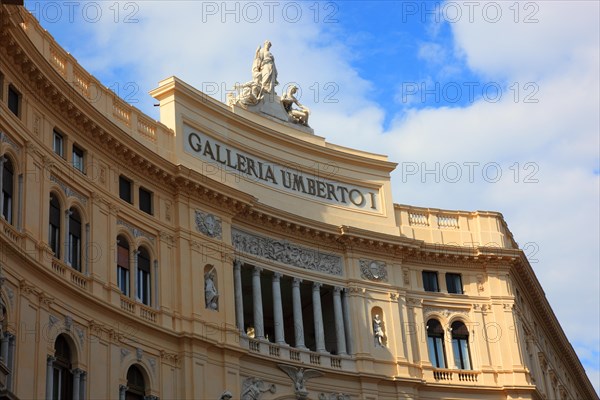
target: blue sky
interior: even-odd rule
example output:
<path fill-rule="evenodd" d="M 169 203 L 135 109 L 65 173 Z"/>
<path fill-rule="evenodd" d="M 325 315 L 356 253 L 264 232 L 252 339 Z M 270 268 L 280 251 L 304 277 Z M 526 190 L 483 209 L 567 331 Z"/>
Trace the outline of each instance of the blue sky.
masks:
<path fill-rule="evenodd" d="M 281 84 L 298 82 L 302 93 L 301 101 L 311 109 L 311 127 L 332 143 L 385 154 L 400 165 L 392 176 L 395 203 L 464 210 L 493 210 L 502 212 L 521 247 L 525 250 L 555 312 L 598 391 L 600 386 L 599 209 L 599 36 L 599 3 L 590 1 L 496 2 L 470 2 L 278 2 L 272 10 L 263 2 L 227 2 L 228 14 L 222 2 L 172 1 L 74 3 L 71 14 L 65 3 L 26 1 L 26 5 L 64 48 L 71 52 L 88 71 L 146 113 L 158 119 L 158 112 L 147 92 L 157 86 L 158 81 L 173 74 L 222 101 L 235 82 L 248 82 L 255 48 L 268 38 L 272 41 Z"/>

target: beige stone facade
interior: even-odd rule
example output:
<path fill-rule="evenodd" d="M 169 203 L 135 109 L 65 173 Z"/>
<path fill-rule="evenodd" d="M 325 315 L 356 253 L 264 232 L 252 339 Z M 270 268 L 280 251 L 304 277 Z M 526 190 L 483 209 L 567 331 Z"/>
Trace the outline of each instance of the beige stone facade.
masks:
<path fill-rule="evenodd" d="M 383 156 L 327 143 L 324 138 L 234 106 L 222 104 L 176 78 L 164 79 L 151 94 L 160 104 L 160 124 L 120 99 L 84 70 L 22 7 L 0 5 L 0 157 L 1 192 L 0 245 L 2 317 L 0 355 L 0 397 L 27 399 L 66 397 L 76 399 L 160 398 L 165 399 L 218 399 L 225 390 L 242 399 L 592 399 L 597 397 L 577 357 L 555 317 L 528 261 L 499 213 L 429 209 L 392 203 L 390 176 L 396 165 Z M 287 374 L 303 367 L 308 380 Z"/>

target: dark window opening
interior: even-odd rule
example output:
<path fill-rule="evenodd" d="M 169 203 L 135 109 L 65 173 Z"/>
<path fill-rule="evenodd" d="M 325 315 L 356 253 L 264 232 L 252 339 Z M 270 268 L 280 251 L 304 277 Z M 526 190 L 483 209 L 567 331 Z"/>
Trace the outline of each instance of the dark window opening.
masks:
<path fill-rule="evenodd" d="M 53 363 L 53 389 L 52 400 L 73 399 L 73 376 L 71 372 L 72 368 L 71 359 L 71 351 L 68 343 L 63 335 L 59 335 L 55 343 L 55 355 L 56 359 Z"/>
<path fill-rule="evenodd" d="M 143 400 L 145 395 L 146 387 L 144 376 L 138 367 L 133 364 L 129 369 L 127 373 L 127 390 L 125 394 L 125 400 Z"/>
<path fill-rule="evenodd" d="M 9 85 L 8 92 L 8 107 L 11 112 L 18 117 L 20 116 L 20 102 L 21 94 L 11 85 Z"/>
<path fill-rule="evenodd" d="M 2 171 L 2 193 L 0 193 L 0 196 L 2 196 L 2 217 L 10 224 L 12 224 L 13 204 L 14 192 L 13 194 L 14 186 L 14 170 L 12 162 L 9 158 L 4 158 L 4 161 Z"/>
<path fill-rule="evenodd" d="M 427 338 L 429 357 L 432 365 L 437 368 L 446 368 L 446 360 L 444 344 L 444 331 L 439 321 L 432 319 L 427 322 Z"/>
<path fill-rule="evenodd" d="M 81 271 L 81 240 L 82 234 L 81 219 L 79 214 L 76 209 L 71 209 L 69 214 L 69 219 L 68 256 L 68 260 L 71 266 L 78 271 Z"/>
<path fill-rule="evenodd" d="M 127 240 L 120 235 L 117 239 L 117 281 L 119 287 L 121 291 L 125 296 L 129 296 L 130 280 L 130 265 L 129 244 Z"/>
<path fill-rule="evenodd" d="M 83 173 L 85 173 L 84 162 L 84 151 L 80 148 L 75 145 L 73 145 L 72 154 L 72 163 L 73 167 Z"/>
<path fill-rule="evenodd" d="M 461 276 L 460 274 L 450 273 L 446 273 L 446 282 L 448 293 L 459 294 L 463 294 L 463 290 Z"/>
<path fill-rule="evenodd" d="M 56 258 L 60 258 L 60 222 L 61 218 L 60 203 L 55 195 L 51 194 L 49 216 L 49 244 Z"/>
<path fill-rule="evenodd" d="M 469 333 L 465 324 L 459 321 L 454 321 L 451 326 L 452 332 L 452 347 L 454 355 L 454 360 L 456 368 L 464 370 L 472 370 L 471 363 L 469 345 Z"/>
<path fill-rule="evenodd" d="M 64 158 L 64 139 L 62 134 L 56 130 L 54 130 L 53 133 L 53 152 L 60 156 Z"/>
<path fill-rule="evenodd" d="M 152 192 L 140 187 L 139 190 L 139 209 L 151 215 L 153 214 L 153 209 L 152 205 L 153 196 Z"/>
<path fill-rule="evenodd" d="M 131 204 L 133 203 L 132 198 L 132 182 L 128 179 L 123 176 L 119 176 L 119 195 L 121 199 Z"/>
<path fill-rule="evenodd" d="M 144 248 L 140 248 L 138 254 L 137 277 L 136 288 L 137 286 L 137 297 L 142 303 L 146 305 L 150 305 L 151 299 L 150 292 L 151 288 L 150 279 L 150 257 L 148 251 Z"/>
<path fill-rule="evenodd" d="M 424 290 L 426 291 L 435 292 L 439 292 L 439 288 L 438 281 L 437 272 L 429 271 L 423 271 L 422 276 L 423 276 L 423 280 Z"/>

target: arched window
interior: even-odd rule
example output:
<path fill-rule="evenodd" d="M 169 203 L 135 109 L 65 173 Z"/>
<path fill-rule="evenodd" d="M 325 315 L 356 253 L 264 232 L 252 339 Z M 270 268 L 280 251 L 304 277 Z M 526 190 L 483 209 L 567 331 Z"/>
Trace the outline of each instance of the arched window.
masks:
<path fill-rule="evenodd" d="M 143 375 L 138 366 L 132 365 L 129 369 L 127 373 L 127 388 L 125 399 L 128 400 L 143 400 L 145 395 L 146 387 L 145 380 Z"/>
<path fill-rule="evenodd" d="M 55 345 L 55 360 L 53 363 L 53 400 L 69 400 L 73 398 L 73 385 L 71 357 L 71 350 L 67 341 L 63 335 L 59 335 L 56 340 Z"/>
<path fill-rule="evenodd" d="M 78 271 L 81 271 L 81 241 L 82 233 L 81 218 L 79 212 L 75 208 L 71 208 L 69 211 L 68 250 L 68 261 L 71 266 Z"/>
<path fill-rule="evenodd" d="M 59 201 L 55 194 L 51 194 L 50 198 L 49 219 L 49 244 L 56 258 L 60 258 L 60 241 L 61 211 L 61 206 Z"/>
<path fill-rule="evenodd" d="M 432 365 L 437 368 L 446 368 L 446 361 L 444 345 L 444 331 L 439 321 L 432 319 L 427 322 L 427 338 L 429 357 Z"/>
<path fill-rule="evenodd" d="M 130 292 L 130 249 L 128 240 L 122 236 L 117 236 L 117 283 L 121 291 L 125 296 L 129 296 Z"/>
<path fill-rule="evenodd" d="M 470 354 L 469 347 L 469 333 L 465 324 L 459 321 L 454 321 L 451 326 L 452 330 L 452 348 L 454 355 L 454 360 L 456 368 L 464 370 L 471 370 Z"/>
<path fill-rule="evenodd" d="M 4 157 L 2 169 L 2 189 L 0 195 L 2 198 L 2 204 L 1 215 L 8 223 L 12 224 L 13 207 L 14 189 L 14 169 L 13 165 L 11 161 L 8 157 Z"/>
<path fill-rule="evenodd" d="M 137 259 L 137 279 L 136 281 L 137 297 L 142 303 L 146 305 L 150 305 L 151 303 L 150 288 L 151 290 L 150 277 L 150 256 L 148 251 L 144 247 L 140 247 L 138 252 Z"/>

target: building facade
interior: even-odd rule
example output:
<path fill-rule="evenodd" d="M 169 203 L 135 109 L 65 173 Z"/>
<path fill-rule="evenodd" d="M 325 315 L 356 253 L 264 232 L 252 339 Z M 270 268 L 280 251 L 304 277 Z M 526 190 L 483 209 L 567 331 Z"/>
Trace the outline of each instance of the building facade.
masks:
<path fill-rule="evenodd" d="M 1 290 L 0 397 L 26 399 L 199 399 L 240 398 L 245 400 L 298 399 L 591 399 L 598 398 L 549 305 L 529 263 L 500 213 L 441 210 L 394 204 L 389 175 L 396 166 L 384 156 L 332 145 L 306 128 L 274 120 L 237 105 L 224 105 L 174 77 L 163 80 L 150 94 L 160 102 L 160 122 L 156 122 L 116 96 L 82 68 L 23 7 L 0 5 L 0 286 Z"/>

